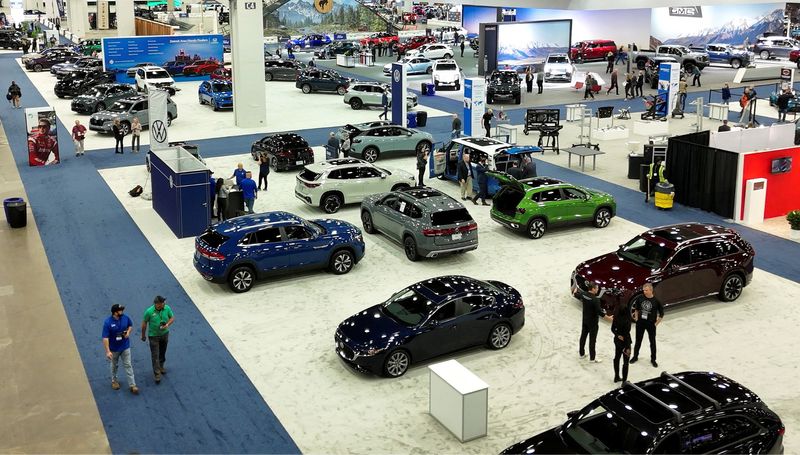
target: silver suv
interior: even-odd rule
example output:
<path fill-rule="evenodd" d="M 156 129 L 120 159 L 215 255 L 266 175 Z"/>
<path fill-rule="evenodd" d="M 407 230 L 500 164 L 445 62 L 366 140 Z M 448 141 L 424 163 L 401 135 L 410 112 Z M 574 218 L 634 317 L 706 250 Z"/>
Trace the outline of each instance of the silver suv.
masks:
<path fill-rule="evenodd" d="M 780 36 L 773 36 L 769 37 L 759 38 L 753 47 L 754 54 L 765 60 L 777 57 L 781 57 L 788 58 L 791 51 L 800 49 L 800 44 L 796 41 L 792 39 Z"/>
<path fill-rule="evenodd" d="M 352 85 L 347 89 L 343 99 L 345 104 L 350 105 L 352 109 L 358 110 L 366 106 L 382 106 L 382 96 L 385 91 L 389 99 L 389 106 L 391 106 L 392 97 L 389 87 L 383 84 L 374 82 L 370 83 L 359 82 Z M 406 97 L 407 108 L 410 109 L 417 106 L 418 99 L 416 94 L 408 93 Z"/>
<path fill-rule="evenodd" d="M 460 202 L 445 194 L 427 187 L 413 187 L 381 194 L 371 195 L 363 200 L 361 206 L 361 217 L 364 231 L 371 234 L 379 232 L 402 245 L 407 258 L 413 262 L 422 257 L 434 257 L 449 253 L 460 253 L 476 249 L 478 245 L 478 225 L 467 210 Z"/>
<path fill-rule="evenodd" d="M 120 127 L 126 136 L 130 131 L 131 123 L 134 117 L 138 118 L 142 126 L 146 128 L 149 124 L 148 101 L 148 97 L 144 96 L 136 96 L 124 99 L 115 102 L 108 110 L 98 112 L 91 115 L 89 123 L 89 129 L 103 133 L 112 133 L 113 120 L 120 119 Z M 168 97 L 167 110 L 167 126 L 177 117 L 177 105 Z"/>

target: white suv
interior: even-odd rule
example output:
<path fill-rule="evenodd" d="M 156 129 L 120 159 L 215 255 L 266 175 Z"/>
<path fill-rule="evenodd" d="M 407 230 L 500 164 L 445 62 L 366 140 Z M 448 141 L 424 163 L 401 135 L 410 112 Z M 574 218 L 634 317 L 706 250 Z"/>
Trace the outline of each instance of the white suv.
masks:
<path fill-rule="evenodd" d="M 570 82 L 574 71 L 574 67 L 569 57 L 566 53 L 552 53 L 547 56 L 544 67 L 545 76 L 544 77 L 545 81 L 557 80 Z"/>
<path fill-rule="evenodd" d="M 417 48 L 414 57 L 424 57 L 430 59 L 450 59 L 453 57 L 454 53 L 450 45 L 439 43 L 429 43 Z"/>
<path fill-rule="evenodd" d="M 135 83 L 137 91 L 143 92 L 147 93 L 149 88 L 165 88 L 174 91 L 175 87 L 175 82 L 168 72 L 162 68 L 157 66 L 145 66 L 137 69 L 135 75 Z"/>
<path fill-rule="evenodd" d="M 455 60 L 440 60 L 433 63 L 432 80 L 437 90 L 441 87 L 452 87 L 456 90 L 460 90 L 461 84 L 461 72 Z"/>
<path fill-rule="evenodd" d="M 407 188 L 415 185 L 415 176 L 405 171 L 379 167 L 362 160 L 353 158 L 343 158 L 330 160 L 307 165 L 296 178 L 295 196 L 310 206 L 318 206 L 327 213 L 335 213 L 346 203 L 360 203 L 365 197 L 373 194 Z"/>

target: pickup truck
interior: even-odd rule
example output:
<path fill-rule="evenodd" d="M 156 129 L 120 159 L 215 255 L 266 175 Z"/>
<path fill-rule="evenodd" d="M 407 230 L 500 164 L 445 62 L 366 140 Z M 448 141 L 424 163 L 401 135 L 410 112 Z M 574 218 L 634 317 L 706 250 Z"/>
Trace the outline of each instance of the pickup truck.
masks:
<path fill-rule="evenodd" d="M 742 66 L 747 67 L 754 61 L 754 55 L 746 50 L 736 49 L 732 46 L 728 44 L 708 44 L 703 48 L 690 48 L 691 51 L 704 52 L 709 56 L 709 64 L 719 64 L 730 65 L 732 68 L 737 69 Z"/>
<path fill-rule="evenodd" d="M 692 66 L 697 66 L 702 71 L 709 63 L 709 56 L 704 52 L 691 51 L 688 47 L 680 45 L 663 45 L 654 50 L 633 52 L 633 61 L 639 69 L 644 69 L 646 62 L 650 59 L 661 57 L 673 57 L 682 67 L 688 71 Z"/>

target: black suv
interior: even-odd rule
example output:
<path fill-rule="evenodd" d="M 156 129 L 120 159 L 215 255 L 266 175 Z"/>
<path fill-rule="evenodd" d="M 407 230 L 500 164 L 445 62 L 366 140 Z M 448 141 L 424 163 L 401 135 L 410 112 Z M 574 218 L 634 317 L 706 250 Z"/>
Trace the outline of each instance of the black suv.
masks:
<path fill-rule="evenodd" d="M 498 100 L 508 101 L 512 101 L 516 104 L 520 104 L 521 98 L 520 78 L 516 72 L 511 70 L 495 70 L 490 74 L 487 90 L 487 103 L 491 104 Z"/>
<path fill-rule="evenodd" d="M 664 453 L 668 454 L 689 453 L 783 453 L 783 436 L 785 429 L 779 417 L 751 391 L 731 379 L 713 372 L 686 372 L 674 374 L 662 373 L 659 377 L 634 384 L 627 382 L 620 388 L 607 393 L 581 410 L 568 413 L 568 419 L 564 424 L 507 448 L 503 454 L 542 453 Z"/>
<path fill-rule="evenodd" d="M 23 47 L 22 34 L 12 29 L 0 29 L 0 46 L 4 49 L 20 49 Z"/>
<path fill-rule="evenodd" d="M 297 168 L 302 168 L 304 165 L 314 163 L 314 157 L 313 152 L 307 141 L 303 137 L 293 133 L 280 133 L 267 136 L 253 143 L 251 147 L 251 154 L 254 160 L 258 160 L 261 154 L 266 154 L 268 158 L 270 166 L 277 171 L 287 170 Z"/>
<path fill-rule="evenodd" d="M 321 91 L 336 92 L 340 95 L 344 95 L 351 81 L 350 79 L 340 76 L 336 71 L 330 70 L 323 70 L 316 68 L 308 68 L 299 74 L 296 81 L 296 87 L 301 89 L 303 93 L 308 94 L 314 91 Z"/>
<path fill-rule="evenodd" d="M 114 71 L 98 71 L 87 69 L 78 69 L 70 73 L 57 81 L 54 88 L 55 93 L 59 98 L 70 97 L 74 97 L 83 94 L 91 88 L 100 84 L 113 83 L 117 79 Z"/>

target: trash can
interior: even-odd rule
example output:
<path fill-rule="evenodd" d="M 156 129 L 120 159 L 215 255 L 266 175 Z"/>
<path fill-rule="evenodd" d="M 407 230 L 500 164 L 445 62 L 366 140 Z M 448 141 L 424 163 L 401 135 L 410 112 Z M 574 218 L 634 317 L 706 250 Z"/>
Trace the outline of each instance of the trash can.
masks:
<path fill-rule="evenodd" d="M 431 83 L 425 83 L 426 87 L 425 94 L 428 96 L 434 96 L 435 94 L 435 84 Z"/>
<path fill-rule="evenodd" d="M 667 182 L 658 182 L 655 187 L 655 206 L 660 209 L 671 209 L 673 206 L 673 202 L 675 194 L 674 189 L 674 185 Z"/>
<path fill-rule="evenodd" d="M 12 228 L 21 228 L 26 226 L 27 222 L 27 203 L 21 198 L 9 198 L 4 200 L 4 209 L 7 221 Z"/>
<path fill-rule="evenodd" d="M 628 170 L 627 179 L 638 179 L 640 172 L 640 167 L 644 162 L 644 154 L 632 153 L 628 155 Z"/>
<path fill-rule="evenodd" d="M 424 82 L 421 83 L 420 94 L 423 96 L 427 96 L 427 87 L 428 83 Z"/>
<path fill-rule="evenodd" d="M 417 126 L 417 113 L 415 112 L 407 112 L 407 125 L 405 125 L 409 128 L 416 128 Z"/>
<path fill-rule="evenodd" d="M 427 123 L 427 112 L 425 111 L 419 111 L 417 112 L 416 121 L 417 127 L 425 127 Z"/>

